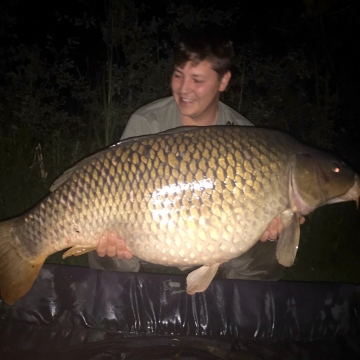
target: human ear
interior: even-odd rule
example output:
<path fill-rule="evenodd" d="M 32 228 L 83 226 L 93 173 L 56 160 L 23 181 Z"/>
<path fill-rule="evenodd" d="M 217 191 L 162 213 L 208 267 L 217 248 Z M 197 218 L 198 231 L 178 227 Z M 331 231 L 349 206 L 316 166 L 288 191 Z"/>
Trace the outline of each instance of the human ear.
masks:
<path fill-rule="evenodd" d="M 221 92 L 225 91 L 231 78 L 231 72 L 229 71 L 227 71 L 223 76 L 220 82 L 219 91 Z"/>

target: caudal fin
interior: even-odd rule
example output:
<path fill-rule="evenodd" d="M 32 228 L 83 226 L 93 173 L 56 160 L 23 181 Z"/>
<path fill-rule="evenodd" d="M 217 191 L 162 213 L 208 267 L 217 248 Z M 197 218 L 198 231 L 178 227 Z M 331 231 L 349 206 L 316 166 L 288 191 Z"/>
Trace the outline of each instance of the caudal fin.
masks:
<path fill-rule="evenodd" d="M 0 293 L 5 302 L 10 305 L 23 296 L 29 291 L 35 280 L 47 256 L 41 256 L 35 259 L 28 258 L 23 254 L 21 252 L 21 248 L 16 247 L 13 238 L 12 240 L 13 224 L 14 220 L 10 220 L 0 223 Z"/>

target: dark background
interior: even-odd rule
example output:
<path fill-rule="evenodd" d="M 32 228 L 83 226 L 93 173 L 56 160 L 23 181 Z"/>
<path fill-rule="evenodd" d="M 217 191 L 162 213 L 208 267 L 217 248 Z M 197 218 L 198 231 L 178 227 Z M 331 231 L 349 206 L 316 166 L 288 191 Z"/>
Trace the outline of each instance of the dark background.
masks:
<path fill-rule="evenodd" d="M 138 107 L 170 94 L 169 81 L 172 68 L 172 49 L 178 35 L 185 30 L 204 23 L 224 28 L 233 40 L 236 51 L 231 84 L 221 99 L 257 125 L 277 127 L 304 141 L 336 153 L 360 172 L 359 117 L 360 80 L 359 67 L 360 1 L 318 0 L 292 1 L 239 1 L 236 6 L 230 1 L 94 1 L 5 1 L 0 4 L 0 219 L 8 218 L 24 211 L 48 193 L 52 181 L 68 167 L 83 157 L 119 139 L 128 118 Z M 296 265 L 287 272 L 287 279 L 360 282 L 360 248 L 359 215 L 353 203 L 328 206 L 313 213 L 302 227 L 302 238 Z M 86 265 L 86 256 L 69 262 Z"/>

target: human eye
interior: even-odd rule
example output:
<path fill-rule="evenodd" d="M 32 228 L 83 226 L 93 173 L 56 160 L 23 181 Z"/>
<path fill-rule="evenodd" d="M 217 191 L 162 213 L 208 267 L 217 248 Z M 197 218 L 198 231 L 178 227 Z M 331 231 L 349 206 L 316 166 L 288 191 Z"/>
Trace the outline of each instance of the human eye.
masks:
<path fill-rule="evenodd" d="M 177 79 L 181 78 L 182 74 L 181 76 L 181 73 L 177 72 L 174 72 L 173 75 L 173 77 Z"/>

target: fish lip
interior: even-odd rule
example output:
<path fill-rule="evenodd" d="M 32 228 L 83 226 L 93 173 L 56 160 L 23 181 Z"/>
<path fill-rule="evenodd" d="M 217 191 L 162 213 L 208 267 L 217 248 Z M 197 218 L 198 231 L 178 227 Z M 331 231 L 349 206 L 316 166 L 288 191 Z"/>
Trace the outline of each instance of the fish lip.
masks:
<path fill-rule="evenodd" d="M 352 200 L 356 202 L 356 206 L 358 210 L 359 206 L 360 188 L 360 179 L 358 174 L 355 174 L 354 183 L 354 185 L 343 195 L 335 198 L 326 203 L 329 204 L 346 201 L 350 201 Z"/>
<path fill-rule="evenodd" d="M 360 178 L 358 174 L 355 174 L 355 179 L 353 187 L 343 196 L 349 195 L 349 200 L 355 200 L 358 206 L 359 199 L 360 195 Z"/>
<path fill-rule="evenodd" d="M 358 174 L 356 174 L 355 177 L 355 185 L 353 186 L 357 185 L 357 196 L 355 200 L 356 202 L 356 208 L 359 209 L 359 205 L 360 189 L 360 178 Z"/>

